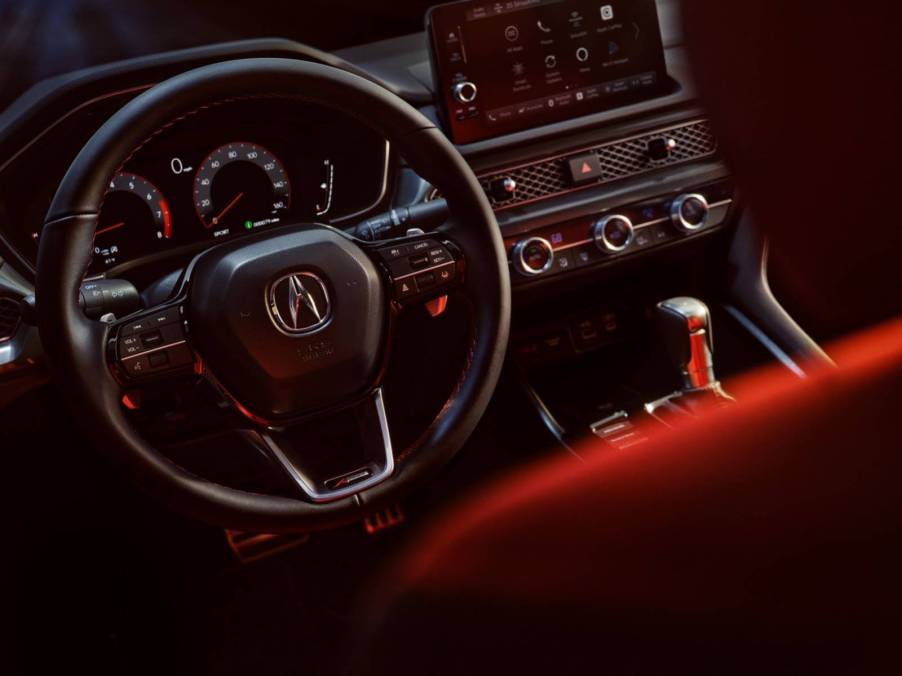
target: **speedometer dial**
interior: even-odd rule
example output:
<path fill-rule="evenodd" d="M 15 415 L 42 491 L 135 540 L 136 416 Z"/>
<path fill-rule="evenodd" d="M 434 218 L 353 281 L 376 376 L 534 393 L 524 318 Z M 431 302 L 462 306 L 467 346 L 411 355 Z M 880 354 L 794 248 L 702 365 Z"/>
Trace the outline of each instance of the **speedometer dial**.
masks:
<path fill-rule="evenodd" d="M 222 146 L 213 151 L 199 166 L 194 181 L 195 208 L 204 227 L 213 231 L 216 236 L 234 233 L 241 229 L 250 230 L 279 222 L 283 213 L 289 208 L 291 200 L 291 188 L 283 163 L 268 150 L 259 145 L 245 142 L 234 142 Z"/>

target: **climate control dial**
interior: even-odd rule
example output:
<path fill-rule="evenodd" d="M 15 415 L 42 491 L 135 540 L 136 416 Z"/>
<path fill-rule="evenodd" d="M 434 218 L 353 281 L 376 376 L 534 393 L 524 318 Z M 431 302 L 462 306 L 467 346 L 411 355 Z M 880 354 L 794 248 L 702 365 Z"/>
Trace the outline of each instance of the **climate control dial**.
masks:
<path fill-rule="evenodd" d="M 550 270 L 554 261 L 554 251 L 552 245 L 543 238 L 534 237 L 518 242 L 514 247 L 512 253 L 513 265 L 520 274 L 527 276 L 535 276 L 543 274 Z"/>
<path fill-rule="evenodd" d="M 707 223 L 709 212 L 709 205 L 705 197 L 699 194 L 684 194 L 673 201 L 671 208 L 671 218 L 675 227 L 685 233 L 694 232 L 704 227 Z"/>
<path fill-rule="evenodd" d="M 615 254 L 623 252 L 629 247 L 633 240 L 635 232 L 631 220 L 625 216 L 617 214 L 606 216 L 596 221 L 593 227 L 593 237 L 597 247 L 605 254 Z"/>

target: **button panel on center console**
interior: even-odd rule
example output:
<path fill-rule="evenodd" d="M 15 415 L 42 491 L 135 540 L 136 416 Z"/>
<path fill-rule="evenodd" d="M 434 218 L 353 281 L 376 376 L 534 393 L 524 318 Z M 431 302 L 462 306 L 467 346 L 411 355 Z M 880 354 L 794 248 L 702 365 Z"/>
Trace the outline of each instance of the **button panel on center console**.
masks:
<path fill-rule="evenodd" d="M 558 275 L 600 264 L 694 236 L 717 228 L 726 222 L 733 199 L 733 188 L 730 182 L 724 181 L 687 192 L 607 210 L 596 215 L 575 219 L 551 226 L 546 226 L 516 238 L 505 239 L 512 266 L 518 274 L 512 275 L 514 284 L 522 284 L 536 279 Z M 535 256 L 524 256 L 528 251 L 537 255 L 538 243 L 543 243 L 543 265 L 533 264 Z"/>

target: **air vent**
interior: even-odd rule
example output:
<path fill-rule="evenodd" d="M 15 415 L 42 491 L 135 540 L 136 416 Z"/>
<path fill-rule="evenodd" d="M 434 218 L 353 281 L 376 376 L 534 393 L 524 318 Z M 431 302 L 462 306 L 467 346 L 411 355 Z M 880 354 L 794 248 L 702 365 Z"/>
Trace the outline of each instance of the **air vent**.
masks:
<path fill-rule="evenodd" d="M 717 149 L 717 144 L 706 119 L 653 131 L 648 133 L 579 151 L 480 177 L 480 181 L 494 208 L 498 210 L 602 184 L 633 177 L 663 168 L 705 158 L 713 155 Z M 602 170 L 601 175 L 597 181 L 577 187 L 572 186 L 567 165 L 568 156 L 596 153 Z M 508 177 L 516 182 L 516 190 L 510 198 L 500 199 L 492 188 L 493 182 Z M 660 139 L 665 139 L 670 149 L 662 159 L 654 159 L 648 145 Z"/>
<path fill-rule="evenodd" d="M 0 296 L 0 342 L 6 341 L 12 338 L 17 331 L 21 321 L 21 312 L 18 300 L 5 296 Z"/>

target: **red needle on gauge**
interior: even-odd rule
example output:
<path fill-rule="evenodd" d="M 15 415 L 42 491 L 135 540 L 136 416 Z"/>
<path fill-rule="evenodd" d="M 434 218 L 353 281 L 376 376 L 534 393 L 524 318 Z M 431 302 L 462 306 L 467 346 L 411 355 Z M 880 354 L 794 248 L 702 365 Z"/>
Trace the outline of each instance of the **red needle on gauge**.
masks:
<path fill-rule="evenodd" d="M 222 219 L 237 203 L 244 196 L 244 192 L 241 192 L 232 199 L 223 209 L 219 214 L 212 219 L 212 225 L 217 225 Z"/>
<path fill-rule="evenodd" d="M 95 236 L 103 234 L 114 230 L 124 226 L 126 222 L 120 222 L 115 224 L 114 224 L 105 228 L 95 231 Z"/>

